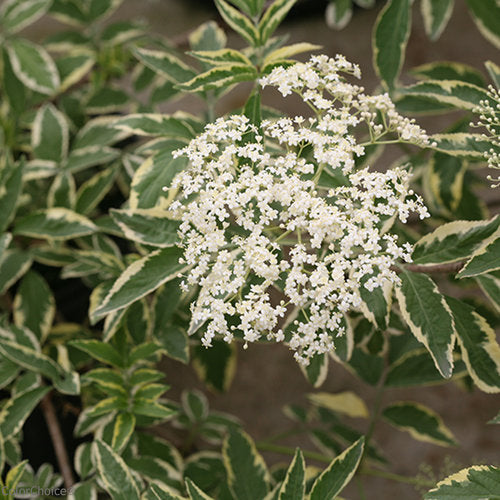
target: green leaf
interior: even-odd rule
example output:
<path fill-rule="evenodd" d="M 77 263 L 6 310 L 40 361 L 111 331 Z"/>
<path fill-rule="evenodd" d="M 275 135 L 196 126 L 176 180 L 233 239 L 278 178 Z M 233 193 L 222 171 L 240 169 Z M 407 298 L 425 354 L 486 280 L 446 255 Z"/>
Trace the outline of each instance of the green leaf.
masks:
<path fill-rule="evenodd" d="M 476 85 L 480 87 L 484 87 L 484 79 L 482 74 L 478 70 L 471 66 L 456 62 L 435 62 L 431 63 L 427 63 L 411 69 L 412 74 L 419 79 L 450 80 L 457 80 L 467 82 Z M 443 6 L 446 2 L 442 2 Z"/>
<path fill-rule="evenodd" d="M 13 112 L 19 115 L 25 110 L 26 102 L 26 89 L 25 87 L 16 76 L 11 65 L 6 48 L 2 49 L 3 73 L 3 85 L 6 101 Z"/>
<path fill-rule="evenodd" d="M 353 418 L 368 418 L 369 415 L 368 410 L 363 400 L 353 392 L 349 391 L 345 391 L 336 394 L 324 392 L 312 393 L 308 394 L 308 398 L 314 405 L 331 410 L 332 411 L 341 413 Z"/>
<path fill-rule="evenodd" d="M 310 496 L 310 500 L 316 500 L 333 499 L 339 494 L 352 478 L 355 473 L 363 454 L 364 444 L 364 438 L 363 436 L 333 460 L 330 464 L 315 481 L 312 487 Z"/>
<path fill-rule="evenodd" d="M 389 368 L 385 382 L 386 387 L 409 387 L 421 385 L 428 385 L 442 383 L 443 381 L 442 377 L 436 368 L 434 362 L 425 349 L 416 349 L 408 352 L 399 357 Z M 461 360 L 455 361 L 454 372 L 454 376 L 458 377 L 462 376 L 467 372 L 464 364 Z"/>
<path fill-rule="evenodd" d="M 119 396 L 114 396 L 107 398 L 101 399 L 98 403 L 88 408 L 88 417 L 94 418 L 104 416 L 110 416 L 114 415 L 117 411 L 125 411 L 129 409 L 129 406 L 126 398 Z"/>
<path fill-rule="evenodd" d="M 303 498 L 305 494 L 305 467 L 304 458 L 301 450 L 297 447 L 293 460 L 288 469 L 285 477 L 279 491 L 278 500 L 293 500 Z"/>
<path fill-rule="evenodd" d="M 259 36 L 261 45 L 265 45 L 267 41 L 284 19 L 297 0 L 274 0 L 264 13 L 259 23 L 258 28 Z"/>
<path fill-rule="evenodd" d="M 436 487 L 424 495 L 424 500 L 456 500 L 460 499 L 469 500 L 482 500 L 484 499 L 495 500 L 499 498 L 498 492 L 500 491 L 500 468 L 486 465 L 476 465 L 471 467 L 463 469 L 439 482 Z"/>
<path fill-rule="evenodd" d="M 110 213 L 112 217 L 129 240 L 161 248 L 170 247 L 174 246 L 179 239 L 177 233 L 180 223 L 167 217 L 165 210 L 153 208 L 149 209 L 120 210 L 112 209 Z"/>
<path fill-rule="evenodd" d="M 128 133 L 122 131 L 117 129 L 113 126 L 116 120 L 116 116 L 106 116 L 102 117 L 98 117 L 88 121 L 78 132 L 72 144 L 73 151 L 85 149 L 89 147 L 101 146 L 102 147 L 111 145 L 128 137 Z"/>
<path fill-rule="evenodd" d="M 133 52 L 136 57 L 145 65 L 174 83 L 180 83 L 192 79 L 196 74 L 194 70 L 188 66 L 175 56 L 166 52 L 141 48 L 136 48 Z"/>
<path fill-rule="evenodd" d="M 338 30 L 340 30 L 347 26 L 352 17 L 352 5 L 351 0 L 330 0 L 325 13 L 326 23 L 328 27 Z"/>
<path fill-rule="evenodd" d="M 87 18 L 89 23 L 92 22 L 103 19 L 111 14 L 119 7 L 123 0 L 91 0 L 87 8 L 88 10 Z"/>
<path fill-rule="evenodd" d="M 224 463 L 227 473 L 229 486 L 235 498 L 239 500 L 262 500 L 267 494 L 269 490 L 269 474 L 265 462 L 257 450 L 251 437 L 240 429 L 231 429 L 227 437 L 224 442 L 222 451 Z"/>
<path fill-rule="evenodd" d="M 5 481 L 5 485 L 8 490 L 14 490 L 19 483 L 22 477 L 27 464 L 28 466 L 28 461 L 26 460 L 19 463 L 8 472 Z"/>
<path fill-rule="evenodd" d="M 109 395 L 118 396 L 127 396 L 127 391 L 124 387 L 125 383 L 122 376 L 115 370 L 107 368 L 99 368 L 86 372 L 83 376 L 83 383 L 92 382 L 98 385 L 99 389 Z"/>
<path fill-rule="evenodd" d="M 24 392 L 20 395 L 14 396 L 9 399 L 0 412 L 0 432 L 5 439 L 16 435 L 22 428 L 26 420 L 42 398 L 46 394 L 50 391 L 50 387 L 38 387 Z"/>
<path fill-rule="evenodd" d="M 175 278 L 186 269 L 186 265 L 179 262 L 183 254 L 182 250 L 176 247 L 167 247 L 169 248 L 160 249 L 153 252 L 145 257 L 134 262 L 125 270 L 114 284 L 102 303 L 93 314 L 98 317 L 123 308 L 148 294 L 163 284 Z"/>
<path fill-rule="evenodd" d="M 79 27 L 87 23 L 86 9 L 78 1 L 72 0 L 53 0 L 50 10 L 50 14 L 57 19 L 64 23 Z"/>
<path fill-rule="evenodd" d="M 7 248 L 10 244 L 12 240 L 12 235 L 9 233 L 5 233 L 0 236 L 0 265 L 4 257 L 4 253 Z"/>
<path fill-rule="evenodd" d="M 189 496 L 191 500 L 212 500 L 212 497 L 211 497 L 206 494 L 194 483 L 188 478 L 186 478 L 185 482 Z"/>
<path fill-rule="evenodd" d="M 396 288 L 396 294 L 403 318 L 416 338 L 428 349 L 439 371 L 443 377 L 448 378 L 452 376 L 453 362 L 452 353 L 455 340 L 455 333 L 452 315 L 448 305 L 435 284 L 428 275 L 404 271 L 400 274 L 401 286 Z M 439 325 L 439 329 L 435 329 L 435 325 Z"/>
<path fill-rule="evenodd" d="M 420 265 L 431 265 L 455 262 L 468 258 L 483 242 L 493 235 L 500 226 L 500 217 L 497 216 L 489 220 L 483 221 L 456 221 L 446 224 L 441 225 L 437 229 L 421 238 L 415 245 L 412 256 L 414 262 Z"/>
<path fill-rule="evenodd" d="M 113 433 L 111 446 L 116 453 L 120 453 L 124 449 L 133 433 L 135 428 L 135 424 L 136 420 L 134 414 L 128 413 L 120 413 L 115 420 L 115 424 L 113 428 Z"/>
<path fill-rule="evenodd" d="M 163 114 L 144 113 L 142 114 L 131 114 L 116 120 L 113 124 L 114 127 L 127 133 L 142 136 L 157 136 L 177 138 L 190 140 L 196 135 L 194 131 L 187 121 L 182 119 L 182 114 L 167 115 Z"/>
<path fill-rule="evenodd" d="M 152 483 L 146 491 L 141 495 L 141 500 L 185 500 L 185 498 L 173 493 L 171 489 L 159 483 L 158 484 Z"/>
<path fill-rule="evenodd" d="M 257 46 L 259 42 L 259 33 L 249 18 L 237 10 L 224 0 L 215 0 L 215 4 L 220 14 L 226 23 L 235 31 L 253 46 Z"/>
<path fill-rule="evenodd" d="M 92 340 L 73 340 L 68 343 L 70 345 L 84 352 L 85 352 L 98 361 L 118 367 L 123 367 L 124 361 L 118 351 L 109 344 L 96 340 Z"/>
<path fill-rule="evenodd" d="M 220 65 L 196 76 L 190 80 L 178 85 L 183 91 L 194 92 L 198 92 L 213 89 L 218 89 L 229 86 L 233 84 L 245 81 L 252 81 L 256 79 L 258 75 L 256 69 L 252 66 L 241 64 L 228 64 L 226 65 Z"/>
<path fill-rule="evenodd" d="M 1 23 L 8 33 L 15 33 L 21 30 L 27 26 L 33 23 L 45 14 L 49 8 L 52 0 L 11 0 L 5 2 L 1 9 L 0 17 Z"/>
<path fill-rule="evenodd" d="M 131 183 L 130 208 L 135 210 L 139 208 L 151 208 L 157 205 L 163 206 L 167 199 L 162 187 L 169 187 L 176 174 L 185 169 L 188 162 L 187 158 L 183 157 L 173 158 L 171 152 L 184 144 L 177 142 L 173 142 L 170 146 L 157 153 L 148 159 L 139 167 L 135 173 Z"/>
<path fill-rule="evenodd" d="M 440 103 L 449 104 L 459 109 L 472 110 L 478 106 L 481 100 L 485 100 L 491 102 L 486 90 L 473 84 L 457 80 L 426 80 L 404 88 L 400 89 L 401 95 L 410 96 L 419 96 Z"/>
<path fill-rule="evenodd" d="M 484 274 L 476 277 L 475 278 L 484 294 L 489 298 L 492 304 L 497 311 L 500 312 L 500 278 L 493 275 L 488 274 Z"/>
<path fill-rule="evenodd" d="M 109 191 L 113 185 L 115 177 L 117 172 L 116 168 L 110 167 L 111 168 L 104 169 L 98 172 L 80 186 L 76 195 L 75 212 L 85 215 L 89 214 L 96 207 Z"/>
<path fill-rule="evenodd" d="M 16 38 L 18 39 L 11 39 L 6 46 L 12 68 L 17 78 L 27 87 L 37 92 L 48 95 L 53 94 L 60 85 L 60 80 L 55 63 L 45 49 L 24 39 Z"/>
<path fill-rule="evenodd" d="M 463 268 L 458 273 L 457 277 L 461 278 L 475 276 L 488 273 L 500 269 L 500 226 L 492 235 L 487 238 L 475 249 Z"/>
<path fill-rule="evenodd" d="M 30 253 L 13 249 L 4 251 L 2 260 L 0 262 L 0 294 L 2 294 L 23 275 L 26 273 L 31 266 L 32 262 Z"/>
<path fill-rule="evenodd" d="M 60 162 L 68 155 L 69 131 L 68 125 L 63 115 L 51 104 L 46 104 L 38 110 L 33 124 L 31 140 L 33 151 L 38 159 L 51 161 Z"/>
<path fill-rule="evenodd" d="M 382 413 L 383 418 L 388 422 L 399 429 L 409 432 L 414 439 L 421 441 L 428 442 L 442 446 L 453 446 L 457 445 L 452 434 L 444 424 L 440 416 L 430 409 L 420 404 L 412 402 L 399 402 L 385 408 Z"/>
<path fill-rule="evenodd" d="M 432 41 L 436 41 L 438 39 L 445 28 L 452 14 L 454 4 L 454 0 L 421 0 L 420 7 L 421 5 L 421 11 L 424 22 L 424 26 L 426 34 Z"/>
<path fill-rule="evenodd" d="M 224 392 L 229 388 L 234 377 L 236 366 L 236 351 L 234 345 L 218 340 L 213 340 L 211 348 L 206 348 L 201 345 L 197 345 L 193 352 L 193 367 L 200 379 L 209 387 L 217 391 Z"/>
<path fill-rule="evenodd" d="M 498 49 L 500 49 L 500 6 L 496 0 L 466 0 L 474 21 L 477 27 L 484 37 Z"/>
<path fill-rule="evenodd" d="M 411 25 L 411 0 L 389 0 L 384 7 L 377 18 L 372 40 L 373 50 L 373 59 L 376 72 L 389 89 L 393 89 L 402 67 L 405 55 L 406 46 L 409 36 Z"/>
<path fill-rule="evenodd" d="M 0 219 L 0 232 L 5 231 L 14 217 L 22 187 L 24 163 L 24 160 L 17 163 L 12 163 L 7 155 L 4 159 L 5 163 L 0 160 L 0 212 L 2 216 Z"/>
<path fill-rule="evenodd" d="M 500 347 L 496 339 L 495 333 L 484 318 L 475 311 L 471 306 L 451 297 L 447 297 L 447 301 L 453 314 L 458 340 L 461 350 L 463 359 L 467 367 L 469 374 L 480 389 L 489 393 L 495 393 L 500 392 Z"/>
<path fill-rule="evenodd" d="M 473 134 L 457 132 L 457 133 L 434 134 L 430 139 L 437 144 L 432 146 L 433 149 L 449 155 L 482 160 L 484 157 L 484 153 L 488 152 L 492 145 L 491 141 L 490 141 L 481 134 Z"/>
<path fill-rule="evenodd" d="M 30 270 L 23 278 L 14 299 L 14 321 L 17 326 L 26 326 L 34 333 L 42 343 L 47 337 L 53 321 L 55 313 L 55 301 L 51 291 L 48 285 L 42 276 L 34 271 Z"/>
<path fill-rule="evenodd" d="M 119 45 L 135 39 L 145 34 L 141 24 L 125 21 L 121 21 L 109 25 L 104 28 L 101 34 L 101 41 L 105 44 L 111 46 Z"/>
<path fill-rule="evenodd" d="M 99 439 L 93 442 L 93 453 L 98 472 L 106 491 L 111 495 L 113 499 L 134 500 L 139 500 L 139 491 L 130 471 L 123 459 L 107 444 Z"/>
<path fill-rule="evenodd" d="M 314 388 L 317 388 L 321 386 L 325 380 L 328 373 L 329 358 L 327 354 L 323 353 L 314 356 L 306 367 L 300 365 L 301 370 L 304 374 L 307 380 L 311 383 Z"/>
<path fill-rule="evenodd" d="M 35 238 L 39 238 L 59 240 L 65 240 L 91 234 L 97 231 L 97 227 L 87 218 L 70 210 L 61 207 L 57 207 L 31 213 L 18 221 L 14 229 L 13 234 L 28 236 Z"/>

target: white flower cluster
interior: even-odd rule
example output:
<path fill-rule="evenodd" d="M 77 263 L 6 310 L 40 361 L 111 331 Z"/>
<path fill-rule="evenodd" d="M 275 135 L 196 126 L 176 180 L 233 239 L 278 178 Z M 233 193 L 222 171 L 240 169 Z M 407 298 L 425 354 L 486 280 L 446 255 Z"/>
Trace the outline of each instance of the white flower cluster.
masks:
<path fill-rule="evenodd" d="M 479 114 L 480 121 L 476 124 L 470 124 L 477 126 L 485 127 L 487 133 L 482 136 L 491 142 L 491 147 L 484 155 L 490 168 L 500 169 L 500 91 L 490 85 L 488 89 L 488 94 L 489 100 L 484 100 L 480 101 L 479 106 L 473 110 Z M 497 183 L 492 187 L 500 187 L 500 174 L 495 178 L 489 176 L 488 179 Z"/>
<path fill-rule="evenodd" d="M 173 187 L 180 189 L 181 197 L 169 207 L 173 216 L 182 220 L 179 232 L 185 262 L 191 266 L 184 281 L 184 288 L 199 287 L 197 298 L 192 305 L 192 331 L 204 325 L 202 343 L 208 347 L 217 335 L 229 343 L 236 337 L 247 343 L 264 338 L 287 342 L 297 360 L 306 365 L 314 355 L 334 350 L 336 337 L 344 333 L 344 313 L 361 305 L 360 286 L 371 290 L 398 279 L 391 267 L 399 259 L 410 261 L 411 245 L 398 243 L 398 237 L 387 232 L 396 217 L 405 222 L 411 212 L 418 212 L 421 218 L 429 216 L 421 199 L 408 188 L 410 174 L 402 167 L 383 172 L 355 171 L 354 158 L 364 154 L 364 146 L 358 143 L 353 133 L 357 125 L 366 123 L 374 140 L 393 131 L 399 140 L 425 145 L 429 139 L 418 126 L 397 114 L 388 96 L 366 96 L 340 77 L 341 72 L 359 76 L 359 69 L 340 57 L 332 59 L 320 55 L 307 63 L 276 69 L 260 83 L 277 86 L 283 94 L 298 92 L 315 110 L 315 118 L 306 119 L 299 117 L 263 121 L 258 128 L 242 115 L 220 118 L 206 127 L 204 132 L 174 154 L 188 156 L 191 166 L 175 178 Z M 287 312 L 294 308 L 301 313 L 285 328 L 281 329 Z"/>

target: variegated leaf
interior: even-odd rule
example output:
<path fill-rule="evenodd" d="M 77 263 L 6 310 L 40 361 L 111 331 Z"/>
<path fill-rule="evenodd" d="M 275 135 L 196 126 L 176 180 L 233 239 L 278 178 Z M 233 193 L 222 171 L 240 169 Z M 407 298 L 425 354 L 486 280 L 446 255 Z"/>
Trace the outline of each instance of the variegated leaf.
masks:
<path fill-rule="evenodd" d="M 431 63 L 427 63 L 411 69 L 412 74 L 419 79 L 444 80 L 457 80 L 467 82 L 476 85 L 480 87 L 484 87 L 484 79 L 482 74 L 478 70 L 471 66 L 456 62 L 435 62 Z"/>
<path fill-rule="evenodd" d="M 414 335 L 429 351 L 439 372 L 446 378 L 451 377 L 453 369 L 453 359 L 452 354 L 455 341 L 455 332 L 452 314 L 448 305 L 431 278 L 425 274 L 403 271 L 400 275 L 402 285 L 396 288 L 396 294 L 402 315 Z M 435 329 L 435 325 L 439 325 L 439 329 Z"/>
<path fill-rule="evenodd" d="M 500 347 L 496 339 L 495 333 L 484 318 L 480 315 L 470 306 L 456 299 L 448 297 L 447 301 L 453 314 L 457 333 L 457 337 L 461 350 L 463 359 L 470 375 L 478 387 L 485 392 L 494 393 L 500 392 Z"/>
<path fill-rule="evenodd" d="M 2 215 L 0 219 L 0 231 L 4 231 L 9 225 L 15 215 L 21 192 L 23 180 L 23 173 L 25 169 L 24 161 L 13 163 L 7 155 L 0 159 L 0 212 Z"/>
<path fill-rule="evenodd" d="M 253 81 L 258 77 L 256 69 L 252 66 L 241 64 L 226 64 L 217 66 L 207 71 L 196 76 L 192 79 L 183 83 L 179 86 L 182 90 L 192 92 L 206 91 L 212 89 L 219 89 L 237 83 L 245 81 Z"/>
<path fill-rule="evenodd" d="M 85 215 L 89 214 L 100 202 L 112 187 L 116 173 L 117 173 L 116 168 L 111 167 L 106 169 L 101 170 L 81 185 L 76 194 L 75 211 L 78 213 Z"/>
<path fill-rule="evenodd" d="M 258 451 L 251 437 L 240 429 L 231 429 L 227 437 L 224 442 L 222 451 L 223 455 L 224 465 L 227 473 L 229 486 L 235 498 L 239 500 L 263 500 L 269 490 L 269 474 L 265 463 L 262 457 Z M 240 478 L 245 478 L 244 482 Z"/>
<path fill-rule="evenodd" d="M 241 64 L 249 66 L 253 66 L 251 62 L 245 54 L 237 50 L 225 48 L 227 49 L 211 50 L 199 50 L 190 52 L 191 55 L 200 61 L 207 63 L 214 66 L 220 65 L 237 64 Z"/>
<path fill-rule="evenodd" d="M 250 19 L 224 0 L 215 0 L 215 4 L 220 14 L 226 23 L 235 31 L 252 45 L 256 46 L 259 41 L 259 34 L 257 30 Z"/>
<path fill-rule="evenodd" d="M 274 0 L 264 13 L 259 22 L 258 28 L 260 43 L 264 45 L 284 19 L 297 0 Z"/>
<path fill-rule="evenodd" d="M 45 14 L 49 8 L 52 0 L 6 0 L 1 7 L 0 16 L 1 23 L 6 31 L 11 33 L 15 33 L 33 23 Z"/>
<path fill-rule="evenodd" d="M 352 17 L 352 5 L 351 0 L 330 0 L 325 13 L 326 22 L 329 27 L 338 30 L 340 30 L 347 26 Z"/>
<path fill-rule="evenodd" d="M 457 277 L 461 278 L 475 276 L 488 273 L 500 269 L 500 227 L 492 234 L 487 238 L 475 249 L 463 268 L 458 273 Z M 500 215 L 496 217 L 500 220 Z"/>
<path fill-rule="evenodd" d="M 411 0 L 389 0 L 381 11 L 377 19 L 372 39 L 374 65 L 377 73 L 389 89 L 394 88 L 397 79 L 401 70 L 405 55 L 406 46 L 409 36 L 411 25 Z"/>
<path fill-rule="evenodd" d="M 363 455 L 364 445 L 364 436 L 354 443 L 341 454 L 334 459 L 328 467 L 321 474 L 315 481 L 312 487 L 310 495 L 310 500 L 320 500 L 337 498 L 338 495 L 354 476 Z"/>
<path fill-rule="evenodd" d="M 303 52 L 316 51 L 322 48 L 320 45 L 316 45 L 304 42 L 297 43 L 285 46 L 272 51 L 266 55 L 262 64 L 263 72 L 266 72 L 266 67 L 282 61 L 287 60 L 296 55 L 303 53 Z"/>
<path fill-rule="evenodd" d="M 46 50 L 42 47 L 34 44 L 25 39 L 18 38 L 9 40 L 6 46 L 12 68 L 17 78 L 27 87 L 37 92 L 48 95 L 53 94 L 60 85 L 60 78 L 55 64 L 53 60 Z"/>
<path fill-rule="evenodd" d="M 305 464 L 303 454 L 301 450 L 297 448 L 293 459 L 287 471 L 286 475 L 280 488 L 279 487 L 278 500 L 293 500 L 303 498 L 305 494 Z"/>
<path fill-rule="evenodd" d="M 13 284 L 30 269 L 32 262 L 32 258 L 30 253 L 15 249 L 9 249 L 4 252 L 2 260 L 0 262 L 0 294 L 2 294 Z"/>
<path fill-rule="evenodd" d="M 93 444 L 93 457 L 101 480 L 108 493 L 112 496 L 113 500 L 139 500 L 139 491 L 136 483 L 129 469 L 123 459 L 107 444 L 103 441 L 97 439 Z"/>
<path fill-rule="evenodd" d="M 482 99 L 491 102 L 486 90 L 473 84 L 457 80 L 427 80 L 404 88 L 400 89 L 401 93 L 408 96 L 419 96 L 440 103 L 449 104 L 459 109 L 472 110 L 477 106 Z"/>
<path fill-rule="evenodd" d="M 143 136 L 159 136 L 190 140 L 196 135 L 194 131 L 187 120 L 183 120 L 181 115 L 167 115 L 147 113 L 145 114 L 130 114 L 122 118 L 117 119 L 113 124 L 114 127 L 128 133 Z"/>
<path fill-rule="evenodd" d="M 64 240 L 78 237 L 94 233 L 98 228 L 87 218 L 70 210 L 61 207 L 57 207 L 31 213 L 18 221 L 12 233 L 31 237 L 58 240 Z"/>
<path fill-rule="evenodd" d="M 184 82 L 193 78 L 196 74 L 194 70 L 188 66 L 175 56 L 164 51 L 160 51 L 141 48 L 134 49 L 134 54 L 141 62 L 154 71 L 159 73 L 174 83 Z"/>
<path fill-rule="evenodd" d="M 314 405 L 325 408 L 335 412 L 341 413 L 353 418 L 366 418 L 369 416 L 367 407 L 362 399 L 354 393 L 350 391 L 344 391 L 346 392 L 334 393 L 321 392 L 308 394 L 308 398 Z"/>
<path fill-rule="evenodd" d="M 70 54 L 56 59 L 55 63 L 60 76 L 61 82 L 59 88 L 59 92 L 64 92 L 77 83 L 91 70 L 95 63 L 95 59 L 92 53 L 87 53 L 83 52 L 81 53 Z"/>
<path fill-rule="evenodd" d="M 38 110 L 33 124 L 31 141 L 34 153 L 38 159 L 51 161 L 60 162 L 68 155 L 69 131 L 68 125 L 62 113 L 55 108 L 52 104 L 46 104 Z"/>
<path fill-rule="evenodd" d="M 174 247 L 156 250 L 145 257 L 134 262 L 125 270 L 114 284 L 101 304 L 94 312 L 94 316 L 98 317 L 123 308 L 148 294 L 168 281 L 177 277 L 179 273 L 183 272 L 187 266 L 179 262 L 183 254 L 181 249 Z"/>
<path fill-rule="evenodd" d="M 417 403 L 411 402 L 398 402 L 385 408 L 382 413 L 383 418 L 394 426 L 402 430 L 409 432 L 414 439 L 443 446 L 453 446 L 457 444 L 451 432 L 445 425 L 439 415 L 429 408 Z"/>
<path fill-rule="evenodd" d="M 454 0 L 421 0 L 420 4 L 422 16 L 424 21 L 424 26 L 427 36 L 433 41 L 438 39 L 445 28 L 452 14 L 454 4 Z"/>
<path fill-rule="evenodd" d="M 474 252 L 489 238 L 497 231 L 500 226 L 500 215 L 489 220 L 481 221 L 456 221 L 439 226 L 437 229 L 418 240 L 414 247 L 412 257 L 414 262 L 420 265 L 431 265 L 455 262 L 468 258 Z"/>
<path fill-rule="evenodd" d="M 439 482 L 434 488 L 424 495 L 424 500 L 455 500 L 459 498 L 463 498 L 469 500 L 493 499 L 497 498 L 500 490 L 500 468 L 494 466 L 482 465 L 475 465 L 471 467 L 463 469 Z"/>
<path fill-rule="evenodd" d="M 465 0 L 470 10 L 475 23 L 482 35 L 498 49 L 500 49 L 500 4 L 495 0 Z"/>
<path fill-rule="evenodd" d="M 130 413 L 126 412 L 124 413 L 120 413 L 115 420 L 115 424 L 113 428 L 113 433 L 111 446 L 116 453 L 120 453 L 124 448 L 127 444 L 134 431 L 136 419 L 134 415 Z"/>
<path fill-rule="evenodd" d="M 474 134 L 458 132 L 454 133 L 434 134 L 431 138 L 431 140 L 436 143 L 432 145 L 432 149 L 445 153 L 452 156 L 456 156 L 481 160 L 484 158 L 484 154 L 490 150 L 493 144 L 485 137 L 481 134 Z"/>
<path fill-rule="evenodd" d="M 500 277 L 496 276 L 493 274 L 485 274 L 475 277 L 475 278 L 484 294 L 489 298 L 492 304 L 496 310 L 500 313 Z"/>

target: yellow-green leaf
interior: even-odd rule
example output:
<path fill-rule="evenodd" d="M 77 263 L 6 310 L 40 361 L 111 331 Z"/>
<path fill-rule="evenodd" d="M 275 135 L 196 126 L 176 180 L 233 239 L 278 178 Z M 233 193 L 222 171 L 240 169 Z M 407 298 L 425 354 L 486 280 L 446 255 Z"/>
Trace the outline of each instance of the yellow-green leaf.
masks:
<path fill-rule="evenodd" d="M 350 417 L 365 418 L 369 416 L 368 410 L 363 400 L 353 392 L 349 391 L 342 392 L 333 394 L 334 393 L 321 392 L 308 394 L 308 397 L 311 402 L 317 406 L 323 407 L 336 412 L 344 414 Z"/>

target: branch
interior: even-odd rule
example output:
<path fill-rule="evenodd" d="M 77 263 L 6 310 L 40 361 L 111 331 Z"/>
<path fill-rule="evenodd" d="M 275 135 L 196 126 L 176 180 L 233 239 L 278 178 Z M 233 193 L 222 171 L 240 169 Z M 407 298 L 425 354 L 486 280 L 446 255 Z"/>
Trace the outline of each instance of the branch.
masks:
<path fill-rule="evenodd" d="M 413 264 L 407 264 L 399 266 L 391 266 L 391 269 L 397 273 L 399 273 L 404 270 L 412 272 L 423 273 L 427 274 L 440 273 L 455 273 L 459 271 L 464 265 L 464 261 L 455 262 L 442 264 L 425 265 Z"/>
<path fill-rule="evenodd" d="M 41 400 L 40 404 L 49 432 L 58 463 L 65 485 L 66 489 L 70 489 L 73 485 L 75 481 L 73 475 L 63 436 L 51 397 L 50 392 Z"/>

